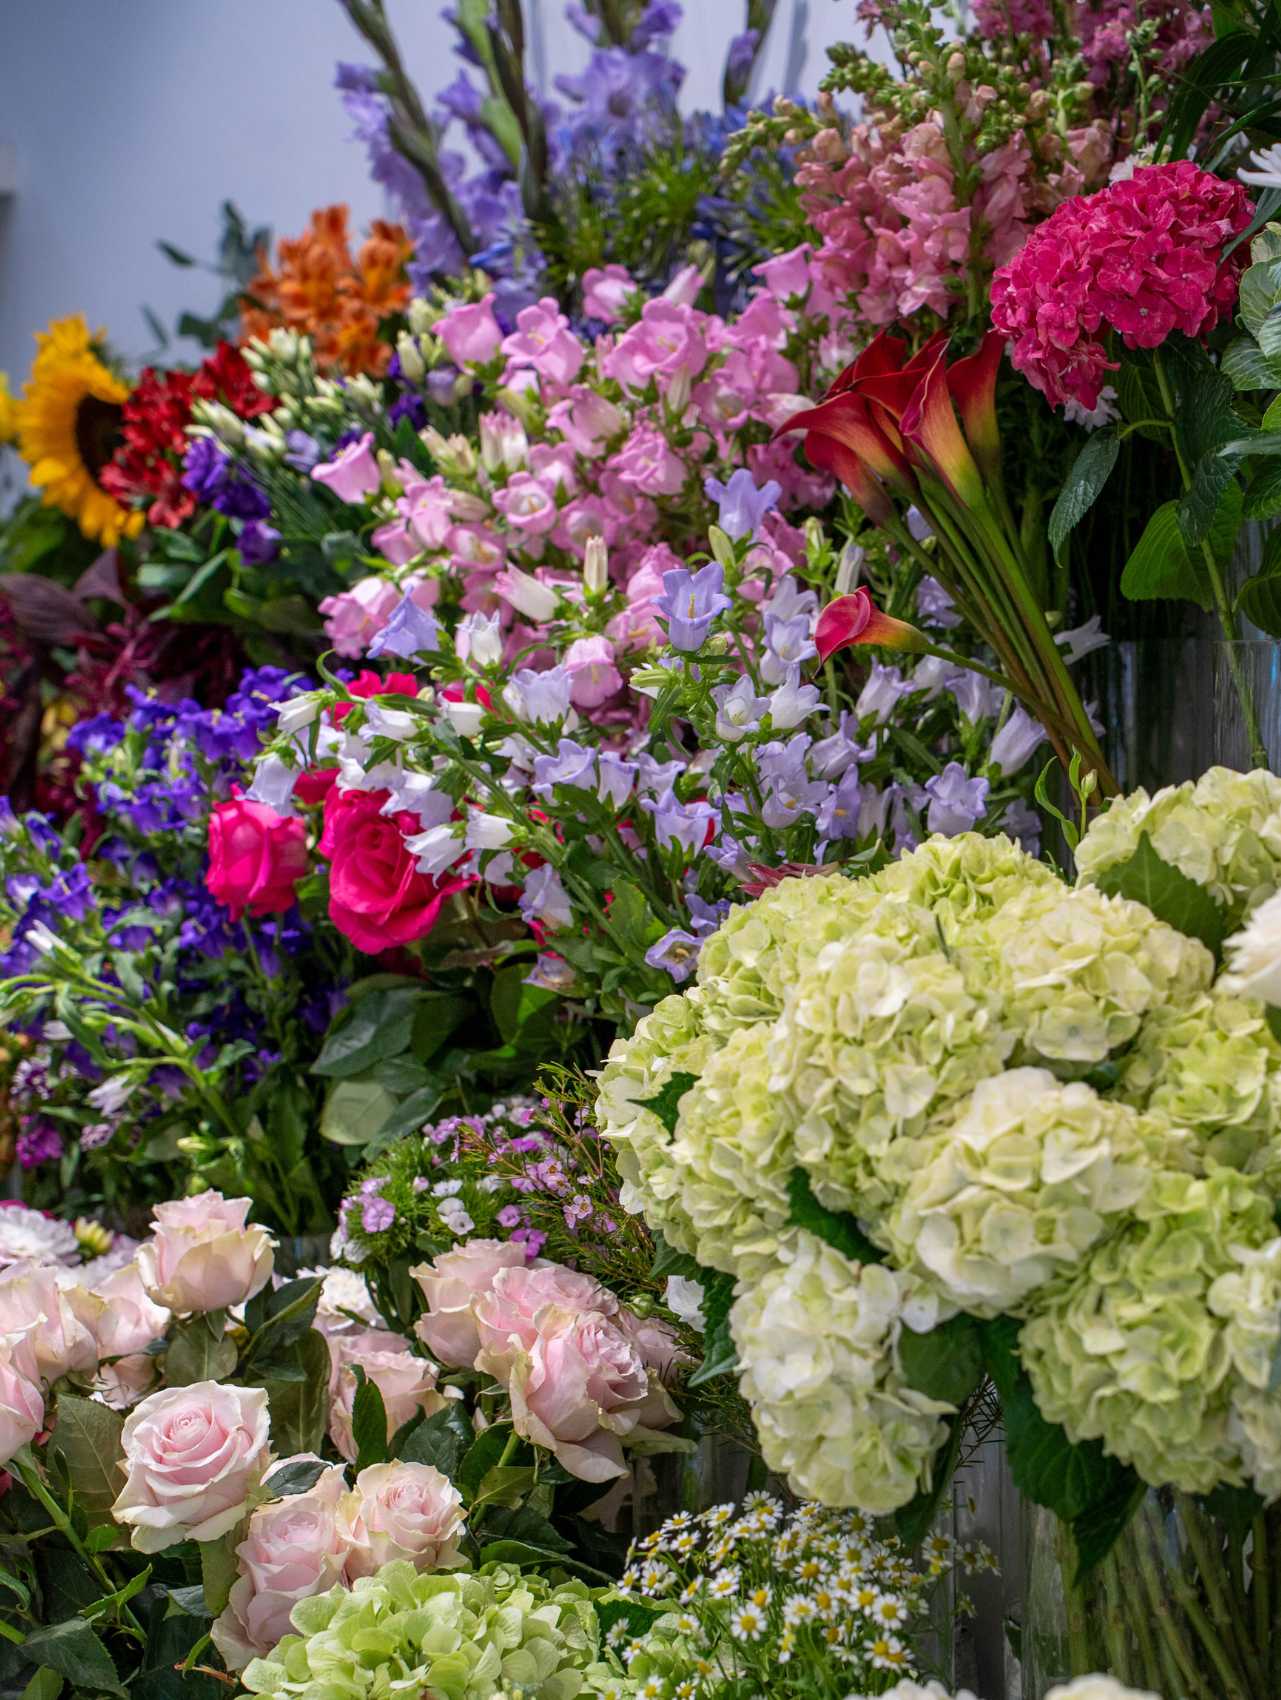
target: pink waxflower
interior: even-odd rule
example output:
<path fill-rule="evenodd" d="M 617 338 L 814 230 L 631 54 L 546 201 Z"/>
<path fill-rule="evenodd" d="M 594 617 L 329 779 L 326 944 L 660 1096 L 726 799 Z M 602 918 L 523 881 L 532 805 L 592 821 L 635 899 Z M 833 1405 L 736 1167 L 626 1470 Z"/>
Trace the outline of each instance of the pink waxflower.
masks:
<path fill-rule="evenodd" d="M 590 268 L 583 274 L 583 310 L 587 316 L 608 324 L 616 322 L 622 317 L 628 303 L 639 287 L 621 264 L 610 264 L 602 268 Z"/>
<path fill-rule="evenodd" d="M 339 451 L 331 461 L 316 464 L 311 471 L 312 479 L 330 489 L 346 503 L 361 502 L 378 489 L 381 483 L 381 474 L 373 450 L 373 433 L 368 432 Z"/>
<path fill-rule="evenodd" d="M 365 656 L 375 636 L 385 627 L 401 601 L 401 593 L 393 581 L 370 575 L 351 588 L 325 598 L 319 603 L 319 611 L 325 618 L 325 631 L 336 652 L 347 659 Z"/>
<path fill-rule="evenodd" d="M 1214 177 L 1188 161 L 1137 168 L 1132 176 L 1094 194 L 1066 200 L 992 280 L 992 317 L 995 328 L 1010 339 L 1011 363 L 1055 406 L 1072 399 L 1089 411 L 1097 405 L 1106 372 L 1116 369 L 1101 338 L 1107 327 L 1114 328 L 1127 348 L 1156 348 L 1176 331 L 1193 338 L 1204 334 L 1232 309 L 1248 254 L 1244 243 L 1223 260 L 1223 246 L 1250 224 L 1253 208 L 1242 185 Z"/>
<path fill-rule="evenodd" d="M 493 313 L 494 293 L 490 291 L 480 302 L 467 304 L 455 303 L 436 324 L 434 329 L 450 359 L 460 368 L 470 364 L 485 364 L 494 358 L 502 345 L 502 332 Z"/>
<path fill-rule="evenodd" d="M 688 305 L 659 298 L 646 303 L 639 321 L 623 334 L 601 362 L 603 374 L 618 381 L 626 390 L 641 392 L 652 382 L 664 393 L 679 377 L 688 382 L 697 377 L 707 363 L 708 349 L 704 331 L 704 316 Z"/>
<path fill-rule="evenodd" d="M 536 372 L 539 378 L 557 388 L 566 388 L 573 383 L 586 358 L 583 346 L 568 328 L 568 320 L 553 297 L 544 297 L 537 303 L 522 309 L 517 316 L 517 331 L 503 340 L 502 349 L 514 369 L 528 368 Z"/>
<path fill-rule="evenodd" d="M 564 654 L 562 664 L 570 675 L 570 701 L 578 709 L 589 709 L 598 707 L 615 695 L 622 688 L 623 678 L 615 664 L 613 644 L 602 634 L 575 639 Z"/>

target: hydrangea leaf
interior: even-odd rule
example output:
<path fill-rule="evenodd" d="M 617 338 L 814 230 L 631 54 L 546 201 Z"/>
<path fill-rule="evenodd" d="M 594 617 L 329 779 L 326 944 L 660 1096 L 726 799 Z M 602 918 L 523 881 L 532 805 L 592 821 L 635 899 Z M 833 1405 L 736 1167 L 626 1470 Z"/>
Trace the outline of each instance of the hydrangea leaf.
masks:
<path fill-rule="evenodd" d="M 1118 895 L 1142 903 L 1159 919 L 1187 936 L 1198 939 L 1218 957 L 1227 929 L 1227 917 L 1208 890 L 1165 861 L 1154 848 L 1148 834 L 1143 833 L 1133 854 L 1127 860 L 1106 868 L 1093 883 L 1106 895 Z"/>
<path fill-rule="evenodd" d="M 1089 511 L 1107 483 L 1118 458 L 1120 447 L 1119 439 L 1111 429 L 1093 432 L 1082 447 L 1057 498 L 1049 520 L 1048 537 L 1055 558 L 1059 556 L 1070 533 Z"/>
<path fill-rule="evenodd" d="M 807 1172 L 799 1166 L 792 1171 L 788 1185 L 790 1223 L 808 1231 L 858 1264 L 883 1262 L 886 1254 L 872 1243 L 852 1215 L 827 1209 L 815 1196 Z"/>
<path fill-rule="evenodd" d="M 729 1322 L 729 1315 L 734 1296 L 734 1279 L 722 1272 L 710 1272 L 703 1276 L 704 1352 L 703 1363 L 687 1378 L 690 1387 L 702 1385 L 738 1368 L 738 1357 Z"/>
<path fill-rule="evenodd" d="M 945 1401 L 959 1408 L 975 1390 L 984 1377 L 983 1347 L 977 1324 L 968 1315 L 960 1314 L 926 1332 L 917 1332 L 905 1326 L 900 1336 L 898 1350 L 900 1368 L 909 1386 L 931 1398 Z"/>
<path fill-rule="evenodd" d="M 647 1108 L 651 1110 L 669 1134 L 674 1136 L 679 1115 L 679 1101 L 689 1089 L 696 1084 L 696 1077 L 690 1073 L 674 1072 L 656 1095 L 649 1099 L 639 1101 Z"/>

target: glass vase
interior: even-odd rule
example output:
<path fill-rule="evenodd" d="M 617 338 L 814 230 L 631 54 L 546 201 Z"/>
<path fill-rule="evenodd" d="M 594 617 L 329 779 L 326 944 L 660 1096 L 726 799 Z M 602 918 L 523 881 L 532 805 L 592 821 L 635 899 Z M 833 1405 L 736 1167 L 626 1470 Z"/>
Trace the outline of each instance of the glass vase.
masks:
<path fill-rule="evenodd" d="M 1257 1515 L 1218 1517 L 1200 1500 L 1166 1489 L 1148 1492 L 1109 1555 L 1079 1584 L 1075 1581 L 1076 1552 L 1069 1528 L 1042 1507 L 1028 1507 L 1023 1637 L 1023 1700 L 1042 1700 L 1051 1688 L 1076 1676 L 1101 1672 L 1167 1700 L 1276 1700 L 1281 1691 L 1281 1506 Z"/>

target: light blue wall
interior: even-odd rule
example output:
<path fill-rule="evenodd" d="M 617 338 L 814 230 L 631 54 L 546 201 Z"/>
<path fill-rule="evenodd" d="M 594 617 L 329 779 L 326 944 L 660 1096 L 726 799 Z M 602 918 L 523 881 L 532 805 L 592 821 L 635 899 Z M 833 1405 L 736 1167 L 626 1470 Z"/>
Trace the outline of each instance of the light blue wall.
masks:
<path fill-rule="evenodd" d="M 361 44 L 334 0 L 0 0 L 0 144 L 12 144 L 16 157 L 17 191 L 0 202 L 0 366 L 20 385 L 29 366 L 32 332 L 53 316 L 81 310 L 130 358 L 147 352 L 151 340 L 139 308 L 147 303 L 169 324 L 184 306 L 207 311 L 216 294 L 211 279 L 172 268 L 153 246 L 159 237 L 198 255 L 213 250 L 220 201 L 231 197 L 250 219 L 293 234 L 316 205 L 345 199 L 358 223 L 383 210 L 331 83 L 336 60 L 361 58 Z M 781 0 L 755 92 L 782 86 L 812 90 L 824 65 L 824 46 L 853 32 L 853 0 Z M 744 0 L 686 0 L 676 53 L 689 70 L 685 96 L 692 107 L 716 104 L 725 42 L 743 24 Z M 426 94 L 453 78 L 452 34 L 440 18 L 443 0 L 387 0 L 408 64 Z M 589 49 L 563 22 L 561 0 L 526 0 L 533 66 L 542 80 L 580 68 Z"/>

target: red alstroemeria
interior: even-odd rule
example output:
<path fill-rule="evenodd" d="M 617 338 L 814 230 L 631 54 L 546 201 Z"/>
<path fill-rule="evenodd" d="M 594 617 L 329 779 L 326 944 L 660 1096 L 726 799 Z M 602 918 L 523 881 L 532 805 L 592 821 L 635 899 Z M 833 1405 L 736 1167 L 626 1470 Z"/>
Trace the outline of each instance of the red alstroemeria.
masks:
<path fill-rule="evenodd" d="M 876 608 L 867 589 L 862 586 L 853 593 L 836 598 L 823 609 L 818 618 L 814 639 L 820 661 L 824 662 L 841 649 L 865 644 L 918 652 L 925 650 L 927 640 L 915 627 L 887 615 Z"/>

